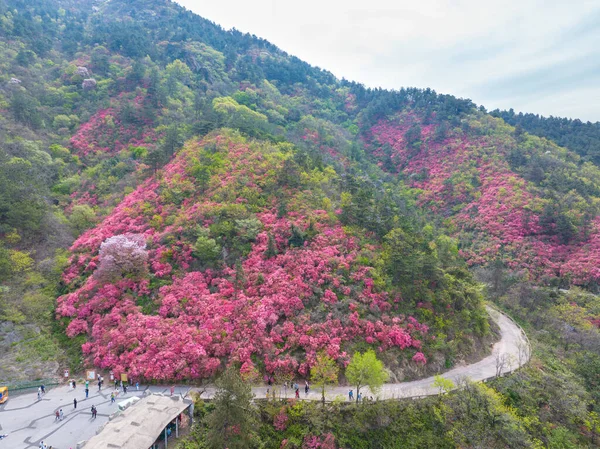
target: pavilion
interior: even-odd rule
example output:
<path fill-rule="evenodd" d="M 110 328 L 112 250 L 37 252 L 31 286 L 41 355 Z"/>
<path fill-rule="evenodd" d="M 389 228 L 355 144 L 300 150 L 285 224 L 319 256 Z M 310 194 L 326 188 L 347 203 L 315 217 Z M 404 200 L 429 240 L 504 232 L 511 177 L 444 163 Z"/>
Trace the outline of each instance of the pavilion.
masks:
<path fill-rule="evenodd" d="M 164 435 L 164 447 L 168 448 L 169 435 L 168 426 L 174 424 L 175 428 L 175 438 L 179 433 L 179 417 L 186 409 L 191 418 L 193 411 L 193 401 L 179 396 L 166 396 L 159 394 L 149 394 L 140 400 L 130 404 L 123 410 L 115 414 L 105 426 L 98 431 L 96 435 L 87 441 L 78 444 L 78 448 L 89 449 L 146 449 L 154 447 L 158 440 Z"/>

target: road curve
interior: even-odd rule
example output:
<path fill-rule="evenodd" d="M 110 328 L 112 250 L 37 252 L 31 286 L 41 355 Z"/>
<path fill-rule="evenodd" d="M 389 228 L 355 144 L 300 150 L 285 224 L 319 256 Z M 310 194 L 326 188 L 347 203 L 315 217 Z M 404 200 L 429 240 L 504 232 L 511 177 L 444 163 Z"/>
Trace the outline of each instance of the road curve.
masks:
<path fill-rule="evenodd" d="M 78 442 L 91 438 L 101 426 L 109 420 L 109 416 L 118 411 L 118 402 L 133 396 L 140 396 L 147 392 L 171 394 L 171 388 L 167 386 L 144 386 L 139 389 L 131 388 L 126 395 L 120 394 L 116 403 L 111 403 L 110 398 L 111 389 L 107 387 L 100 392 L 92 384 L 89 398 L 85 398 L 83 389 L 80 384 L 76 390 L 70 390 L 66 385 L 51 390 L 38 401 L 36 392 L 11 397 L 7 403 L 0 406 L 0 434 L 10 435 L 0 443 L 1 449 L 36 449 L 41 441 L 58 448 L 76 447 Z M 469 365 L 457 367 L 444 373 L 443 377 L 457 382 L 466 377 L 474 381 L 479 381 L 494 377 L 499 370 L 503 373 L 511 372 L 529 360 L 530 347 L 527 338 L 518 325 L 505 315 L 488 306 L 488 312 L 493 320 L 498 324 L 502 338 L 494 344 L 492 354 L 480 361 Z M 434 378 L 430 377 L 416 381 L 393 384 L 385 384 L 377 396 L 382 399 L 418 397 L 437 394 L 437 390 L 433 385 Z M 340 397 L 347 400 L 349 387 L 336 387 L 328 389 L 326 397 L 329 401 Z M 306 395 L 301 384 L 301 399 L 320 400 L 320 392 L 312 390 Z M 191 387 L 181 385 L 174 388 L 174 395 L 188 395 Z M 267 387 L 254 387 L 253 391 L 257 398 L 265 398 Z M 54 414 L 60 407 L 64 409 L 65 419 L 61 421 L 55 421 Z M 215 394 L 214 387 L 202 390 L 202 397 L 209 398 Z M 286 393 L 281 387 L 275 397 L 294 396 L 289 388 Z M 92 419 L 90 412 L 91 404 L 98 408 L 98 419 Z M 78 398 L 78 408 L 73 407 L 73 398 Z M 366 387 L 362 392 L 366 396 L 372 396 Z M 497 360 L 504 361 L 499 367 Z"/>
<path fill-rule="evenodd" d="M 468 365 L 455 367 L 451 370 L 442 373 L 442 377 L 452 380 L 456 385 L 461 380 L 467 378 L 473 381 L 483 381 L 494 377 L 498 374 L 505 374 L 513 371 L 529 361 L 531 351 L 528 339 L 520 327 L 506 315 L 491 307 L 486 305 L 488 313 L 498 326 L 501 334 L 500 340 L 493 345 L 492 354 L 479 361 Z M 415 397 L 419 397 L 438 394 L 438 389 L 433 386 L 434 376 L 409 382 L 384 384 L 377 395 L 373 395 L 367 388 L 361 389 L 364 396 L 376 396 L 382 399 L 389 399 Z M 336 387 L 327 389 L 326 400 L 333 400 L 339 397 L 347 398 L 350 387 Z M 307 395 L 304 394 L 304 385 L 300 385 L 301 392 L 300 399 L 321 400 L 320 392 L 313 390 Z M 267 387 L 254 387 L 253 391 L 257 398 L 266 398 Z M 202 397 L 210 398 L 214 393 L 213 389 L 208 389 L 203 393 Z M 279 391 L 275 395 L 285 396 L 287 392 Z M 287 394 L 290 398 L 293 392 L 288 389 Z"/>

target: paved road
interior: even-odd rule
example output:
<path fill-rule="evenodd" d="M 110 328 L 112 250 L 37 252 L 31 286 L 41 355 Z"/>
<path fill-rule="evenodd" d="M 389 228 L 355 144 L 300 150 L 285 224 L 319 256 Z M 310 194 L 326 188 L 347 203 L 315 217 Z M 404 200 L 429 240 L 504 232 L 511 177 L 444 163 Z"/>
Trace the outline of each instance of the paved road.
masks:
<path fill-rule="evenodd" d="M 147 390 L 158 393 L 170 394 L 168 387 L 162 386 L 140 387 L 140 392 L 131 387 L 126 395 L 121 392 L 117 398 L 115 403 L 111 404 L 110 395 L 112 389 L 105 386 L 102 391 L 98 392 L 97 384 L 90 384 L 90 396 L 86 399 L 83 385 L 79 384 L 74 391 L 65 386 L 57 387 L 46 392 L 40 401 L 37 400 L 37 392 L 12 396 L 7 403 L 0 407 L 0 434 L 9 434 L 5 439 L 0 440 L 0 449 L 14 449 L 37 448 L 41 440 L 54 449 L 75 449 L 78 442 L 91 438 L 101 426 L 107 422 L 110 415 L 118 410 L 118 403 L 133 396 L 140 396 Z M 61 422 L 55 420 L 55 410 L 63 408 L 64 418 Z M 189 387 L 175 387 L 175 394 L 185 394 L 189 391 Z M 94 421 L 91 416 L 91 405 L 96 405 L 98 412 L 98 417 Z M 73 398 L 78 400 L 77 409 L 74 409 Z"/>
<path fill-rule="evenodd" d="M 511 372 L 528 362 L 530 355 L 530 347 L 526 336 L 519 326 L 505 315 L 488 306 L 487 310 L 493 320 L 498 324 L 501 334 L 501 339 L 495 343 L 492 349 L 492 354 L 478 362 L 469 365 L 459 366 L 442 374 L 443 378 L 450 379 L 457 385 L 462 379 L 468 378 L 473 381 L 482 381 L 495 377 L 499 371 L 503 374 Z M 377 396 L 384 399 L 415 397 L 438 394 L 438 390 L 433 385 L 434 377 L 429 377 L 415 381 L 392 384 L 386 384 L 382 387 Z M 336 387 L 327 389 L 326 400 L 332 400 L 338 398 L 347 399 L 350 387 Z M 310 391 L 308 397 L 304 393 L 304 383 L 298 382 L 301 388 L 300 398 L 314 400 L 321 400 L 320 391 Z M 265 398 L 267 387 L 259 387 L 252 389 L 258 398 Z M 373 394 L 366 388 L 360 388 L 365 397 Z M 214 391 L 210 390 L 203 397 L 210 397 Z M 292 397 L 292 392 L 288 391 L 288 396 Z M 285 396 L 284 391 L 281 396 Z"/>
<path fill-rule="evenodd" d="M 158 393 L 170 394 L 169 387 L 160 386 L 140 387 L 140 392 L 130 388 L 127 395 L 121 394 L 114 405 L 109 402 L 111 389 L 105 388 L 99 393 L 96 385 L 90 385 L 90 397 L 86 400 L 83 387 L 80 383 L 74 391 L 65 386 L 55 388 L 49 391 L 38 401 L 36 392 L 11 397 L 9 401 L 0 407 L 0 434 L 9 434 L 7 438 L 0 440 L 0 449 L 16 449 L 37 448 L 42 440 L 48 445 L 56 449 L 75 449 L 78 442 L 91 438 L 102 425 L 108 421 L 108 416 L 118 410 L 118 402 L 135 395 L 141 396 L 145 390 Z M 443 374 L 443 377 L 451 379 L 456 382 L 465 377 L 478 381 L 495 376 L 498 368 L 503 373 L 510 372 L 529 360 L 529 346 L 526 338 L 518 326 L 507 317 L 493 309 L 488 308 L 490 315 L 497 323 L 501 332 L 501 339 L 494 345 L 493 354 L 476 363 L 455 368 Z M 378 396 L 386 399 L 421 396 L 437 394 L 437 390 L 433 386 L 433 377 L 415 381 L 384 385 Z M 336 387 L 328 390 L 326 399 L 347 398 L 349 387 Z M 301 399 L 320 400 L 320 392 L 312 391 L 305 395 L 303 389 L 304 381 L 298 381 L 302 388 Z M 267 387 L 256 387 L 252 389 L 258 398 L 265 397 Z M 61 408 L 65 413 L 64 421 L 55 421 L 55 410 Z M 174 394 L 185 394 L 189 392 L 189 387 L 177 386 Z M 98 408 L 98 418 L 92 421 L 90 409 L 93 404 Z M 202 397 L 211 397 L 214 393 L 214 389 L 210 388 L 203 391 Z M 503 366 L 498 367 L 497 361 L 499 357 L 506 360 Z M 78 399 L 77 409 L 73 409 L 73 397 Z M 286 391 L 279 391 L 277 396 L 285 396 Z M 363 395 L 372 395 L 366 388 Z M 288 389 L 287 396 L 292 398 L 292 392 Z"/>

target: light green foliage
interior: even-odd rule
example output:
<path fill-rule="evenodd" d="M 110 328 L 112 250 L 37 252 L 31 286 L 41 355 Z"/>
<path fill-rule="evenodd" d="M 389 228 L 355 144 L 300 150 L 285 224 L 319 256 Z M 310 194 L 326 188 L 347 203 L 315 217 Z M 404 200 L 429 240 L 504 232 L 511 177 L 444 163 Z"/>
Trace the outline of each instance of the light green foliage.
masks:
<path fill-rule="evenodd" d="M 252 110 L 245 105 L 241 105 L 231 97 L 222 97 L 213 99 L 213 108 L 221 117 L 223 125 L 230 127 L 237 128 L 244 132 L 251 133 L 265 129 L 268 122 L 267 117 L 263 114 Z"/>
<path fill-rule="evenodd" d="M 73 206 L 69 220 L 73 228 L 76 232 L 78 234 L 91 227 L 96 223 L 96 213 L 89 205 L 84 204 L 82 205 L 77 205 Z"/>
<path fill-rule="evenodd" d="M 5 248 L 4 244 L 0 239 L 0 278 L 6 279 L 12 274 L 13 270 L 13 266 L 11 261 L 10 254 L 9 250 Z"/>
<path fill-rule="evenodd" d="M 209 46 L 199 42 L 191 42 L 186 45 L 186 49 L 189 53 L 189 63 L 192 71 L 198 73 L 202 73 L 207 80 L 212 82 L 223 81 L 227 80 L 225 68 L 225 58 L 222 53 Z"/>
<path fill-rule="evenodd" d="M 516 448 L 531 448 L 533 443 L 526 430 L 526 424 L 517 414 L 515 410 L 504 405 L 504 398 L 498 392 L 484 384 L 466 382 L 460 392 L 447 399 L 451 409 L 451 416 L 453 424 L 450 434 L 452 438 L 459 447 L 484 447 L 492 449 L 499 449 L 507 447 Z"/>
<path fill-rule="evenodd" d="M 358 396 L 361 387 L 366 386 L 375 394 L 387 380 L 389 376 L 385 370 L 383 363 L 377 359 L 375 352 L 373 350 L 369 350 L 364 353 L 356 352 L 353 356 L 351 361 L 346 368 L 346 376 L 351 385 L 356 385 L 356 398 L 358 402 Z"/>
<path fill-rule="evenodd" d="M 53 309 L 54 303 L 53 297 L 49 295 L 41 290 L 34 290 L 25 294 L 22 299 L 22 305 L 21 309 L 26 317 L 30 320 L 32 319 L 38 322 L 45 322 L 51 317 Z"/>
<path fill-rule="evenodd" d="M 443 393 L 447 393 L 455 388 L 455 384 L 449 379 L 445 378 L 440 375 L 435 375 L 434 378 L 433 386 L 438 389 L 440 397 Z"/>
<path fill-rule="evenodd" d="M 54 144 L 49 146 L 49 150 L 52 157 L 52 158 L 57 159 L 61 159 L 65 161 L 66 162 L 70 160 L 71 159 L 71 155 L 70 151 L 66 148 L 62 146 L 57 144 Z"/>
<path fill-rule="evenodd" d="M 251 242 L 255 240 L 257 236 L 262 229 L 262 223 L 256 217 L 252 217 L 247 219 L 239 219 L 235 221 L 238 232 L 239 238 L 243 241 Z"/>
<path fill-rule="evenodd" d="M 311 368 L 310 372 L 312 383 L 316 386 L 321 389 L 322 395 L 322 402 L 325 403 L 325 390 L 327 385 L 331 385 L 337 383 L 339 368 L 335 361 L 322 352 L 318 354 L 315 364 Z"/>
<path fill-rule="evenodd" d="M 34 262 L 29 253 L 23 252 L 16 250 L 9 250 L 9 256 L 13 273 L 21 273 L 27 271 L 32 267 Z"/>
<path fill-rule="evenodd" d="M 216 241 L 215 239 L 209 237 L 210 231 L 205 228 L 199 228 L 198 233 L 199 235 L 194 246 L 194 256 L 203 264 L 209 266 L 215 266 L 221 258 L 222 249 Z"/>
<path fill-rule="evenodd" d="M 53 126 L 55 129 L 66 128 L 70 128 L 72 125 L 71 120 L 68 115 L 60 114 L 56 116 L 55 117 L 53 121 Z"/>
<path fill-rule="evenodd" d="M 183 62 L 178 59 L 167 65 L 165 72 L 166 74 L 166 87 L 169 95 L 174 95 L 180 86 L 189 85 L 191 82 L 193 74 L 189 67 Z"/>
<path fill-rule="evenodd" d="M 146 147 L 140 146 L 130 146 L 129 150 L 132 154 L 135 159 L 144 159 L 148 156 L 148 151 Z"/>

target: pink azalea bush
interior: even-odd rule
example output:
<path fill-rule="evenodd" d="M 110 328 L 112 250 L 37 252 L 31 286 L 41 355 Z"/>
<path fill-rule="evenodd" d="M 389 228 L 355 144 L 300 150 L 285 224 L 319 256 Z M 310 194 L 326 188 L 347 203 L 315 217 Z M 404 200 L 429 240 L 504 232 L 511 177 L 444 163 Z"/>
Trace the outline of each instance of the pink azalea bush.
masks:
<path fill-rule="evenodd" d="M 89 156 L 95 153 L 102 153 L 115 154 L 131 146 L 143 146 L 156 141 L 157 137 L 150 120 L 144 118 L 141 123 L 131 124 L 122 123 L 118 116 L 118 112 L 115 106 L 97 111 L 88 121 L 82 124 L 70 140 L 70 144 L 76 154 L 82 157 Z M 124 94 L 115 100 L 116 105 L 131 101 L 135 111 L 141 109 L 145 97 L 140 95 L 131 100 L 121 98 Z"/>
<path fill-rule="evenodd" d="M 287 427 L 289 419 L 286 408 L 284 407 L 283 406 L 277 415 L 275 415 L 273 424 L 276 430 L 280 431 L 284 431 Z"/>
<path fill-rule="evenodd" d="M 335 438 L 332 433 L 328 433 L 320 436 L 309 435 L 304 438 L 302 446 L 302 449 L 336 449 Z"/>

